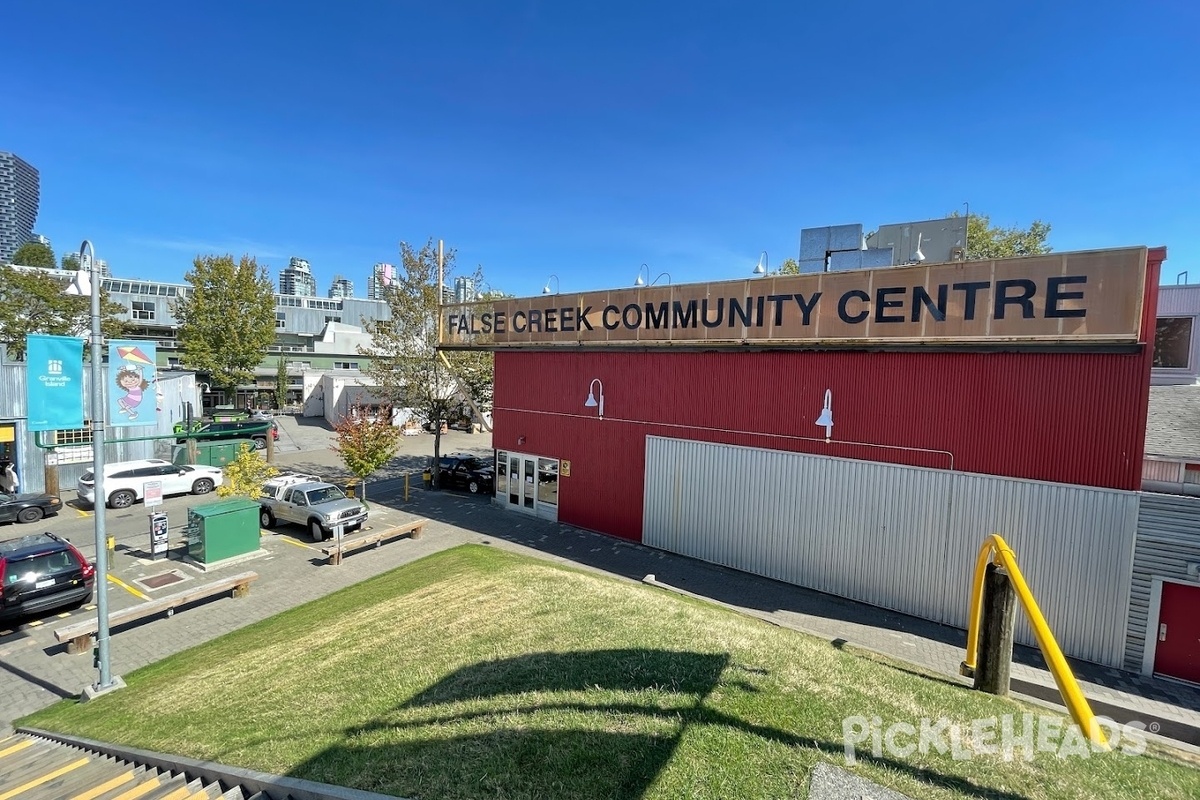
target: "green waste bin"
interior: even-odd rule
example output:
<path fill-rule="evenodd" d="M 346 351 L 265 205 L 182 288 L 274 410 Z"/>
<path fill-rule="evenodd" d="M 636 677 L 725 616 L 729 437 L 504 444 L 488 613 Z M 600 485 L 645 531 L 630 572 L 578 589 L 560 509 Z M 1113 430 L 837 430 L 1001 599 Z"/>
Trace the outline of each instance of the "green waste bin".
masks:
<path fill-rule="evenodd" d="M 234 498 L 188 509 L 187 541 L 189 557 L 201 563 L 207 564 L 255 552 L 260 548 L 259 503 L 244 498 Z"/>
<path fill-rule="evenodd" d="M 246 439 L 210 441 L 199 440 L 195 442 L 196 458 L 194 462 L 188 459 L 188 446 L 184 444 L 175 445 L 172 457 L 172 462 L 177 465 L 192 464 L 192 463 L 211 466 L 222 467 L 236 459 L 240 453 L 243 446 L 248 447 L 253 453 L 256 449 L 252 440 Z"/>

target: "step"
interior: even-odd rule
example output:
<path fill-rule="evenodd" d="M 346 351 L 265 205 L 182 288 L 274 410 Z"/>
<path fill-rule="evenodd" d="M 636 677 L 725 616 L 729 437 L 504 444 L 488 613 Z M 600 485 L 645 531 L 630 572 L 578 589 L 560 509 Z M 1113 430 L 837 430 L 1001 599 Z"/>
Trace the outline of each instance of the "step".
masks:
<path fill-rule="evenodd" d="M 135 770 L 127 766 L 120 765 L 111 760 L 95 761 L 86 768 L 86 773 L 79 775 L 79 785 L 75 786 L 69 791 L 65 790 L 46 800 L 97 800 L 118 787 L 127 789 L 135 784 Z"/>
<path fill-rule="evenodd" d="M 0 798 L 13 789 L 83 757 L 78 752 L 59 747 L 45 742 L 32 741 L 29 746 L 13 749 L 6 755 L 0 758 L 0 792 Z"/>
<path fill-rule="evenodd" d="M 111 760 L 91 754 L 86 754 L 80 750 L 74 751 L 82 757 L 86 757 L 90 760 L 82 768 L 76 769 L 40 786 L 37 793 L 37 800 L 70 800 L 110 780 L 115 776 L 123 773 L 132 774 L 132 770 L 120 767 Z M 14 800 L 27 800 L 19 797 Z"/>
<path fill-rule="evenodd" d="M 164 776 L 165 779 L 155 788 L 142 796 L 142 800 L 185 800 L 191 795 L 187 787 L 187 780 L 183 775 L 172 775 Z"/>
<path fill-rule="evenodd" d="M 24 765 L 15 770 L 5 770 L 3 780 L 0 784 L 0 800 L 9 800 L 22 795 L 26 797 L 39 796 L 65 784 L 69 785 L 74 773 L 86 766 L 90 760 L 88 756 L 65 748 L 54 751 L 35 763 Z M 37 748 L 28 748 L 26 752 Z"/>

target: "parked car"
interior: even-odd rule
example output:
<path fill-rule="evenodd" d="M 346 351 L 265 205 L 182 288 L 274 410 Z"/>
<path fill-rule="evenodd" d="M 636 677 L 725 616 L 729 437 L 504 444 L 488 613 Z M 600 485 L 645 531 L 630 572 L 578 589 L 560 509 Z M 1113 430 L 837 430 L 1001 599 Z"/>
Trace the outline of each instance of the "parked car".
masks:
<path fill-rule="evenodd" d="M 457 453 L 441 456 L 439 461 L 440 475 L 440 486 L 467 490 L 473 494 L 483 493 L 492 494 L 494 491 L 495 467 L 470 454 Z"/>
<path fill-rule="evenodd" d="M 198 464 L 178 465 L 159 459 L 143 460 L 111 463 L 105 465 L 104 489 L 106 494 L 106 506 L 113 508 L 126 508 L 144 498 L 144 489 L 147 482 L 158 481 L 162 483 L 163 495 L 190 493 L 200 495 L 207 494 L 223 483 L 224 477 L 221 468 Z M 94 471 L 88 470 L 79 478 L 77 486 L 79 499 L 95 506 L 94 485 Z"/>
<path fill-rule="evenodd" d="M 45 517 L 57 514 L 62 506 L 61 500 L 53 495 L 34 493 L 8 494 L 0 492 L 0 522 L 8 522 L 33 523 Z"/>
<path fill-rule="evenodd" d="M 353 531 L 362 527 L 368 516 L 368 510 L 360 501 L 347 497 L 341 488 L 310 475 L 286 474 L 271 479 L 264 484 L 261 498 L 260 523 L 263 528 L 271 529 L 280 521 L 306 526 L 314 542 L 332 538 L 334 525 L 343 525 L 345 531 Z"/>
<path fill-rule="evenodd" d="M 266 448 L 268 431 L 275 441 L 279 439 L 278 424 L 273 420 L 258 420 L 249 419 L 245 420 L 212 422 L 202 425 L 196 432 L 200 441 L 212 441 L 216 440 L 246 438 L 252 440 L 256 449 L 262 450 Z M 185 443 L 185 438 L 177 438 L 176 443 Z"/>
<path fill-rule="evenodd" d="M 94 567 L 68 540 L 47 532 L 0 542 L 0 619 L 11 619 L 66 607 L 84 605 L 92 599 L 95 571 Z"/>

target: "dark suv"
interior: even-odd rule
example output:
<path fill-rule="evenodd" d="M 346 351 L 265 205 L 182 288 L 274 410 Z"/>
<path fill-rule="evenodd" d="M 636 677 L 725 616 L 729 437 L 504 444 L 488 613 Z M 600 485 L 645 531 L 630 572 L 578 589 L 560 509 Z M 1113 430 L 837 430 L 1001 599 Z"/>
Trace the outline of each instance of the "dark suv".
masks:
<path fill-rule="evenodd" d="M 79 606 L 91 601 L 95 576 L 94 566 L 68 541 L 51 532 L 0 541 L 0 620 L 32 615 L 66 606 Z"/>
<path fill-rule="evenodd" d="M 211 441 L 231 439 L 251 439 L 256 449 L 262 450 L 266 448 L 268 434 L 277 440 L 278 436 L 276 424 L 271 420 L 241 420 L 235 421 L 212 422 L 202 426 L 195 431 L 199 441 Z M 186 439 L 178 438 L 177 443 L 184 443 Z"/>
<path fill-rule="evenodd" d="M 439 486 L 464 489 L 472 493 L 483 493 L 492 494 L 494 490 L 495 467 L 470 454 L 450 454 L 441 456 L 439 462 L 440 471 Z"/>

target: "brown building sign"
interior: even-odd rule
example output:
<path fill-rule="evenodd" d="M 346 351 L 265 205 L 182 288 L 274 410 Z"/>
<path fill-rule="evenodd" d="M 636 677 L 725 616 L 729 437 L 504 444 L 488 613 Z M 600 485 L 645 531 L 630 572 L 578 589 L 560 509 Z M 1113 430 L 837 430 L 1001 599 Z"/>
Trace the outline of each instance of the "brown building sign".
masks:
<path fill-rule="evenodd" d="M 441 343 L 444 347 L 496 349 L 565 346 L 711 347 L 740 345 L 811 346 L 978 344 L 1129 344 L 1138 342 L 1146 271 L 1146 247 L 1114 250 L 1075 252 L 1023 258 L 910 266 L 696 284 L 660 286 L 512 299 L 442 307 Z"/>

